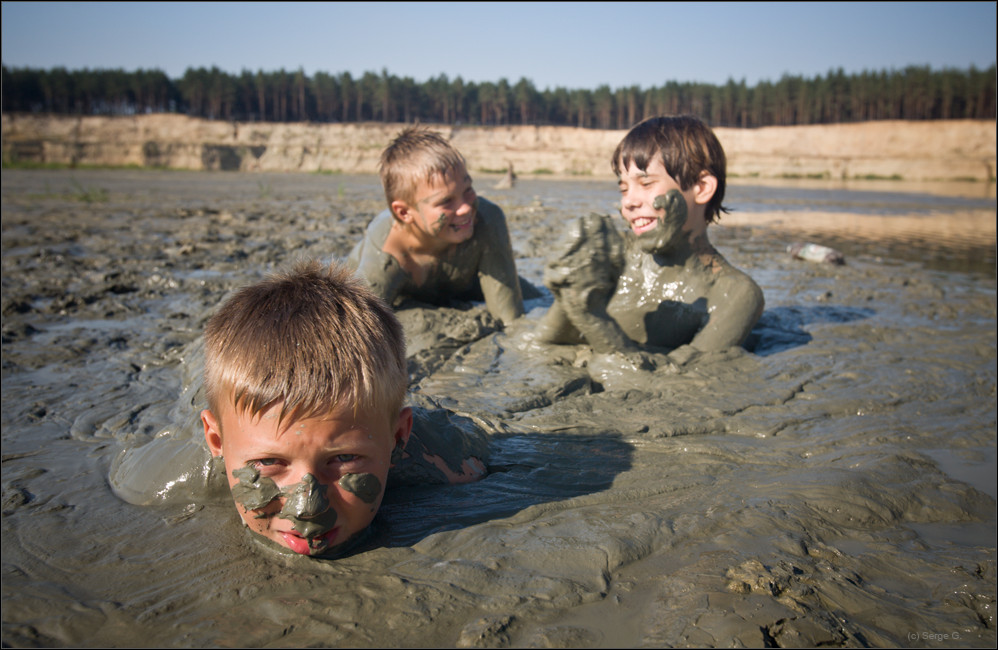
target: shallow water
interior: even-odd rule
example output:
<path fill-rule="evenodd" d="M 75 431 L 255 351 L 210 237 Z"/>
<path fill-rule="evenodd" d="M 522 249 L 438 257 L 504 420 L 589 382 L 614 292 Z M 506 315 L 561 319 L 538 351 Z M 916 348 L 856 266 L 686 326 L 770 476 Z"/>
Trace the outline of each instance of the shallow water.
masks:
<path fill-rule="evenodd" d="M 492 436 L 491 474 L 478 484 L 397 489 L 390 492 L 368 538 L 349 557 L 320 561 L 273 554 L 244 534 L 230 500 L 210 493 L 192 504 L 182 484 L 155 506 L 139 507 L 118 500 L 107 483 L 110 465 L 120 450 L 146 444 L 165 428 L 178 438 L 196 436 L 183 390 L 201 328 L 227 292 L 301 256 L 343 256 L 382 204 L 377 177 L 221 173 L 5 170 L 2 181 L 3 265 L 3 642 L 5 646 L 371 646 L 551 647 L 716 646 L 978 647 L 995 645 L 996 351 L 994 198 L 950 191 L 886 199 L 839 188 L 728 188 L 733 213 L 711 228 L 711 240 L 731 262 L 754 277 L 766 294 L 766 310 L 746 350 L 703 356 L 671 373 L 629 375 L 578 348 L 536 349 L 523 341 L 549 299 L 532 299 L 529 314 L 505 332 L 494 331 L 480 306 L 399 312 L 410 336 L 413 401 L 470 417 Z M 611 212 L 618 195 L 611 183 L 524 179 L 512 190 L 490 190 L 487 178 L 477 188 L 507 211 L 521 274 L 539 284 L 545 256 L 570 218 L 590 211 Z M 848 263 L 833 267 L 790 259 L 785 246 L 801 238 L 840 247 Z"/>

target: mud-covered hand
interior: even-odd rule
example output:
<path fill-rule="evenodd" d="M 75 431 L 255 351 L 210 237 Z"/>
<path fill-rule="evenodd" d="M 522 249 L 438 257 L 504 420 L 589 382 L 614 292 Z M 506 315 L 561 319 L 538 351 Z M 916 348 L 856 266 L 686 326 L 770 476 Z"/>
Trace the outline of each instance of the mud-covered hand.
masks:
<path fill-rule="evenodd" d="M 624 263 L 624 242 L 609 216 L 593 213 L 574 222 L 550 258 L 545 269 L 544 282 L 556 297 L 551 310 L 559 315 L 559 328 L 562 332 L 561 339 L 566 340 L 564 331 L 570 328 L 576 330 L 582 339 L 600 353 L 635 349 L 635 345 L 605 311 L 614 291 Z"/>

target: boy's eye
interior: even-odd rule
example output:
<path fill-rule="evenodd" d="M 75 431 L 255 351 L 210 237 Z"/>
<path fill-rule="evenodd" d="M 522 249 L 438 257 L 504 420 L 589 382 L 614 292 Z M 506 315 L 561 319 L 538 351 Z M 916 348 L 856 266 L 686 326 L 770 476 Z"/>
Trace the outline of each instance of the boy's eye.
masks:
<path fill-rule="evenodd" d="M 256 459 L 250 462 L 250 464 L 257 469 L 262 471 L 266 468 L 275 468 L 279 466 L 281 462 L 280 459 L 274 458 L 259 458 L 261 459 Z"/>
<path fill-rule="evenodd" d="M 334 460 L 341 463 L 347 463 L 357 459 L 359 457 L 354 454 L 340 454 L 336 456 L 335 455 Z"/>

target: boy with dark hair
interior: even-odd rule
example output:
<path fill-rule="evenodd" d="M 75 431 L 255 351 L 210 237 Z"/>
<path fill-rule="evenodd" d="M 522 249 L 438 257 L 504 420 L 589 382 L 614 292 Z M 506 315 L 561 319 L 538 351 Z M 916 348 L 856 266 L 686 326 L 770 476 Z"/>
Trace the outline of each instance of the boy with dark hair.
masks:
<path fill-rule="evenodd" d="M 765 305 L 762 291 L 749 276 L 729 264 L 708 240 L 707 228 L 726 208 L 722 205 L 726 180 L 726 156 L 714 133 L 695 116 L 653 117 L 632 128 L 615 150 L 611 163 L 621 192 L 620 212 L 630 230 L 621 236 L 608 216 L 593 214 L 578 221 L 559 253 L 549 261 L 544 281 L 555 295 L 555 302 L 543 318 L 537 339 L 549 343 L 587 343 L 600 353 L 639 353 L 638 366 L 647 367 L 648 361 L 640 356 L 641 346 L 674 350 L 671 358 L 681 361 L 699 351 L 715 351 L 742 344 L 759 318 Z"/>

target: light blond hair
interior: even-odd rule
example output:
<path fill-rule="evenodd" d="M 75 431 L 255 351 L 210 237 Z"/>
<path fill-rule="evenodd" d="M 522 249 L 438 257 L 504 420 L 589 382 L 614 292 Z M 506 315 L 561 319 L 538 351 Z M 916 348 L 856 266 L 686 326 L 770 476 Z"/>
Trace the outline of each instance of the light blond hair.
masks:
<path fill-rule="evenodd" d="M 350 403 L 356 412 L 359 408 L 383 409 L 387 417 L 398 416 L 408 385 L 403 329 L 393 311 L 345 268 L 336 264 L 325 268 L 315 260 L 298 262 L 291 268 L 234 293 L 205 326 L 205 386 L 209 408 L 217 415 L 224 400 L 230 400 L 237 411 L 258 415 L 277 402 L 283 402 L 279 422 L 300 420 L 325 414 Z"/>
<path fill-rule="evenodd" d="M 419 126 L 412 126 L 402 130 L 382 152 L 379 163 L 379 171 L 386 199 L 390 210 L 392 201 L 400 200 L 414 207 L 419 183 L 431 183 L 435 177 L 444 177 L 452 170 L 459 167 L 466 168 L 466 162 L 463 156 L 440 134 Z"/>

